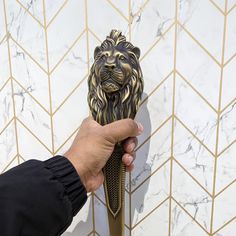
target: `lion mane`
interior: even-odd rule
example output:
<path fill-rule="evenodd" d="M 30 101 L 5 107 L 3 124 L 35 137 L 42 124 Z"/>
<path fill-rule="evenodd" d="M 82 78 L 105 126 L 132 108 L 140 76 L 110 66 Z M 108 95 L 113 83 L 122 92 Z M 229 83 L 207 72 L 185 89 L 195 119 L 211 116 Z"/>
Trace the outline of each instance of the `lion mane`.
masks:
<path fill-rule="evenodd" d="M 113 121 L 125 118 L 130 118 L 134 119 L 139 106 L 143 90 L 143 85 L 142 72 L 139 64 L 139 60 L 140 52 L 138 48 L 133 46 L 130 42 L 127 42 L 125 36 L 122 35 L 120 31 L 112 30 L 110 34 L 106 39 L 100 46 L 95 49 L 94 56 L 94 62 L 91 68 L 90 73 L 88 80 L 88 86 L 89 90 L 88 97 L 88 102 L 93 118 L 99 123 L 103 125 L 113 122 Z M 127 81 L 121 89 L 111 94 L 107 93 L 102 89 L 101 80 L 99 76 L 96 72 L 96 68 L 101 57 L 102 52 L 106 50 L 112 50 L 115 48 L 120 48 L 128 54 L 130 59 L 128 63 L 132 69 L 132 72 Z"/>

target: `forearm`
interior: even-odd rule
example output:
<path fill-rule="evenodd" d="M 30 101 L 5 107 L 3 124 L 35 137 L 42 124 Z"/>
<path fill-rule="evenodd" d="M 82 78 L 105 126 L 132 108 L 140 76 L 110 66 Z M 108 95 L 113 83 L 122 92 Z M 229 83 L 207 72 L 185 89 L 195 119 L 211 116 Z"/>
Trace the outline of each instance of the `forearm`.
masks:
<path fill-rule="evenodd" d="M 64 157 L 56 156 L 44 162 L 34 160 L 28 161 L 8 171 L 0 176 L 0 224 L 1 232 L 4 236 L 17 235 L 52 236 L 61 235 L 70 224 L 74 215 L 79 211 L 86 201 L 87 197 L 86 191 L 76 171 L 71 163 Z"/>

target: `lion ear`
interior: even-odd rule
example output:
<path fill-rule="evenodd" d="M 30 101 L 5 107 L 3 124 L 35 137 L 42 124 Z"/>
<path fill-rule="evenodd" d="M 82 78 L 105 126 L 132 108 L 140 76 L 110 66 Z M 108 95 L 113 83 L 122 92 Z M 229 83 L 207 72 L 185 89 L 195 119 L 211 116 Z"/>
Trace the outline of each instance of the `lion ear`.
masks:
<path fill-rule="evenodd" d="M 132 51 L 136 56 L 138 60 L 140 57 L 140 49 L 138 47 L 134 47 L 132 50 Z"/>
<path fill-rule="evenodd" d="M 98 46 L 97 46 L 94 51 L 94 59 L 95 59 L 98 53 L 101 52 L 101 48 Z"/>

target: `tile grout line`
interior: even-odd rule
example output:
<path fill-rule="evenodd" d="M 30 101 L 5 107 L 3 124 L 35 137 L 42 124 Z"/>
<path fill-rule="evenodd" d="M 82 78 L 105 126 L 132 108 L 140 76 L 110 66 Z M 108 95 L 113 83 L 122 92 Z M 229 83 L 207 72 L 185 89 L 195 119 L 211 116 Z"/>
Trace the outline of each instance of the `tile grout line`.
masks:
<path fill-rule="evenodd" d="M 9 70 L 10 74 L 11 86 L 11 94 L 13 106 L 13 112 L 14 124 L 15 136 L 16 142 L 17 160 L 18 164 L 20 164 L 19 155 L 19 150 L 18 135 L 17 124 L 16 115 L 16 111 L 14 95 L 14 87 L 13 83 L 12 68 L 11 54 L 10 47 L 8 30 L 7 21 L 6 4 L 6 0 L 3 0 L 4 13 L 5 29 L 8 36 L 7 35 L 7 40 L 8 56 Z"/>
<path fill-rule="evenodd" d="M 89 50 L 89 35 L 88 30 L 89 32 L 88 25 L 88 0 L 84 0 L 85 8 L 85 25 L 86 43 L 87 61 L 87 75 L 83 79 L 81 83 L 84 81 L 89 74 L 90 68 L 90 64 L 89 57 L 90 59 Z M 91 205 L 92 211 L 92 235 L 95 236 L 96 236 L 96 230 L 95 213 L 95 194 L 93 191 L 91 194 L 91 201 L 92 207 Z"/>
<path fill-rule="evenodd" d="M 170 168 L 170 180 L 169 199 L 169 209 L 168 236 L 171 236 L 171 232 L 172 214 L 172 199 L 173 171 L 173 165 L 174 145 L 174 139 L 175 119 L 175 100 L 176 80 L 176 70 L 177 44 L 177 31 L 178 23 L 177 25 L 178 13 L 178 0 L 176 0 L 175 3 L 175 23 L 174 44 L 174 49 L 173 68 L 173 84 L 172 103 L 172 121 L 171 140 L 171 149 Z"/>
<path fill-rule="evenodd" d="M 210 236 L 213 236 L 214 216 L 214 212 L 216 193 L 216 180 L 217 164 L 218 150 L 219 140 L 220 120 L 221 112 L 221 108 L 222 88 L 223 81 L 224 65 L 224 60 L 226 35 L 227 15 L 227 6 L 228 0 L 225 0 L 225 8 L 224 13 L 225 11 L 224 20 L 224 26 L 223 33 L 222 38 L 223 36 L 222 45 L 221 65 L 220 81 L 218 107 L 217 122 L 216 139 L 215 154 L 214 171 L 213 182 L 212 201 L 211 213 L 210 224 Z"/>
<path fill-rule="evenodd" d="M 44 30 L 45 40 L 46 54 L 47 68 L 48 86 L 49 97 L 50 111 L 50 116 L 51 134 L 51 144 L 50 146 L 52 150 L 52 154 L 55 155 L 54 138 L 54 129 L 53 122 L 52 107 L 52 103 L 51 86 L 51 80 L 49 72 L 50 72 L 49 58 L 48 49 L 48 36 L 46 19 L 46 15 L 45 0 L 41 0 L 43 1 L 43 8 L 44 26 Z"/>

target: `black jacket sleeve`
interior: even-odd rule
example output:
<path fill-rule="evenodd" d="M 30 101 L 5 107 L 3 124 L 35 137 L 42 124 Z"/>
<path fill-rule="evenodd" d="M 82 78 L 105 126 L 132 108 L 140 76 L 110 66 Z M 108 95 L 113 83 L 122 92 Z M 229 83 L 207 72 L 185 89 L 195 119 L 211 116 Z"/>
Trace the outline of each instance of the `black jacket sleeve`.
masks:
<path fill-rule="evenodd" d="M 73 218 L 85 203 L 87 199 L 87 193 L 75 169 L 68 159 L 62 156 L 57 156 L 44 161 L 30 160 L 0 175 L 0 236 L 54 236 L 61 235 L 71 223 Z"/>

